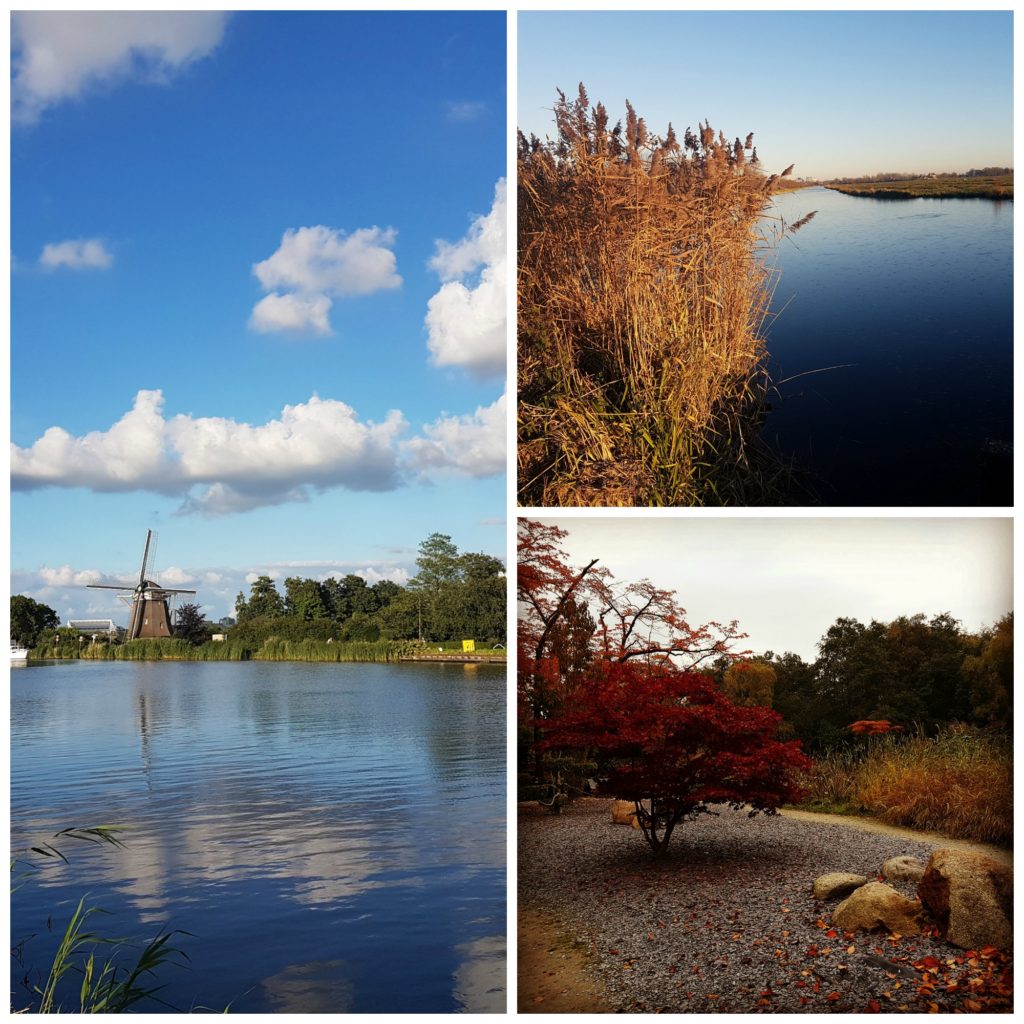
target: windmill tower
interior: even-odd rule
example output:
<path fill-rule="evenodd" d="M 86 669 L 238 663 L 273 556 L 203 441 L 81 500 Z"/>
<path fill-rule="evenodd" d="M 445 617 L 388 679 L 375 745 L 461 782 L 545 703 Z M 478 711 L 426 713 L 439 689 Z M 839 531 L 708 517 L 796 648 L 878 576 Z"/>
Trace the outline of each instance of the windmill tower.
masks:
<path fill-rule="evenodd" d="M 146 578 L 152 539 L 152 531 L 148 529 L 138 583 L 123 585 L 87 585 L 92 589 L 110 589 L 120 591 L 118 596 L 132 607 L 125 639 L 171 637 L 170 601 L 178 594 L 195 594 L 195 590 L 171 589 L 162 587 L 154 581 Z"/>

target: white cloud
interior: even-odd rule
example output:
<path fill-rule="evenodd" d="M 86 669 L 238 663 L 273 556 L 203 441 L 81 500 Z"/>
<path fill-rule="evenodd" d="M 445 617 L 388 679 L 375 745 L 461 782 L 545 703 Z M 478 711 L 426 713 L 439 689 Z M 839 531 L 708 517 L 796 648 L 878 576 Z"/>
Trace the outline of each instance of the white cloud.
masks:
<path fill-rule="evenodd" d="M 440 274 L 443 283 L 439 291 L 429 300 L 426 320 L 428 343 L 433 362 L 439 366 L 460 366 L 478 378 L 503 375 L 506 365 L 506 316 L 507 282 L 506 236 L 507 186 L 502 178 L 496 186 L 492 209 L 487 215 L 476 219 L 463 239 L 454 244 L 438 241 L 430 266 Z"/>
<path fill-rule="evenodd" d="M 76 270 L 91 269 L 107 269 L 113 264 L 113 256 L 99 239 L 79 239 L 45 244 L 39 259 L 40 265 L 47 269 L 66 267 Z"/>
<path fill-rule="evenodd" d="M 480 101 L 449 101 L 447 105 L 447 116 L 449 120 L 457 122 L 470 122 L 480 119 L 487 111 L 487 105 Z"/>
<path fill-rule="evenodd" d="M 90 584 L 99 583 L 104 576 L 101 572 L 93 569 L 75 570 L 68 564 L 58 568 L 42 567 L 39 571 L 39 577 L 42 584 L 47 587 L 86 586 Z"/>
<path fill-rule="evenodd" d="M 282 333 L 326 335 L 332 333 L 327 316 L 332 302 L 326 295 L 307 296 L 294 294 L 281 295 L 275 292 L 266 296 L 256 304 L 251 315 L 249 324 L 252 329 L 261 333 Z"/>
<path fill-rule="evenodd" d="M 332 296 L 337 298 L 364 295 L 400 287 L 403 280 L 396 270 L 396 258 L 392 250 L 396 237 L 395 229 L 361 228 L 347 235 L 342 231 L 319 225 L 286 230 L 279 247 L 269 258 L 253 265 L 253 272 L 268 295 L 257 304 L 250 319 L 250 327 L 261 332 L 313 333 L 321 335 L 330 333 L 328 317 Z"/>
<path fill-rule="evenodd" d="M 411 439 L 404 444 L 411 467 L 421 471 L 433 469 L 449 470 L 475 477 L 480 477 L 502 473 L 506 467 L 506 419 L 507 397 L 504 393 L 492 405 L 478 408 L 473 415 L 443 416 L 423 428 L 423 437 Z"/>
<path fill-rule="evenodd" d="M 174 587 L 182 587 L 195 582 L 195 576 L 187 570 L 174 566 L 172 566 L 160 571 L 159 578 L 160 585 Z"/>
<path fill-rule="evenodd" d="M 80 487 L 103 493 L 149 491 L 182 499 L 179 514 L 225 515 L 285 503 L 310 501 L 315 493 L 337 488 L 368 492 L 389 492 L 408 482 L 414 474 L 423 479 L 433 470 L 479 477 L 501 473 L 505 470 L 506 396 L 467 415 L 445 415 L 423 426 L 421 436 L 402 441 L 408 425 L 401 411 L 391 410 L 381 423 L 359 419 L 355 410 L 344 402 L 312 396 L 307 402 L 285 406 L 279 417 L 257 426 L 224 417 L 195 417 L 183 414 L 165 418 L 162 390 L 140 390 L 130 410 L 108 428 L 76 436 L 54 425 L 29 447 L 10 446 L 11 489 L 25 492 L 46 487 Z"/>
<path fill-rule="evenodd" d="M 23 11 L 12 13 L 12 118 L 20 123 L 34 123 L 49 106 L 81 96 L 91 90 L 125 80 L 164 83 L 196 61 L 210 54 L 221 42 L 228 15 L 220 12 L 71 11 Z"/>
<path fill-rule="evenodd" d="M 392 411 L 381 424 L 359 420 L 354 410 L 343 402 L 313 396 L 308 402 L 284 407 L 280 418 L 255 426 L 220 417 L 193 418 L 184 414 L 164 419 L 162 391 L 139 391 L 132 409 L 106 431 L 94 431 L 76 438 L 60 427 L 51 427 L 28 449 L 11 444 L 11 486 L 22 491 L 48 486 L 83 487 L 102 492 L 145 490 L 186 497 L 182 510 L 221 514 L 294 500 L 308 500 L 310 490 L 340 487 L 363 491 L 386 491 L 400 485 L 400 473 L 396 453 L 398 437 L 407 427 L 401 413 Z"/>

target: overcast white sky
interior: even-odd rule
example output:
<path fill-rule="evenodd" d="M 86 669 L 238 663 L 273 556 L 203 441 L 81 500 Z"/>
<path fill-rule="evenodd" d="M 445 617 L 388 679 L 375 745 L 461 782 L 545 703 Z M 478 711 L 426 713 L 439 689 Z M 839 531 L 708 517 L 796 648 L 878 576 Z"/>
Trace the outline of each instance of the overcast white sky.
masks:
<path fill-rule="evenodd" d="M 596 556 L 621 582 L 648 578 L 658 586 L 675 590 L 692 624 L 736 619 L 750 638 L 743 643 L 756 653 L 793 651 L 808 661 L 816 657 L 816 644 L 837 617 L 888 621 L 901 615 L 951 613 L 969 631 L 991 624 L 1012 608 L 1012 521 L 1008 518 L 790 518 L 737 518 L 651 517 L 532 517 L 570 532 L 563 545 L 573 564 L 584 564 Z"/>

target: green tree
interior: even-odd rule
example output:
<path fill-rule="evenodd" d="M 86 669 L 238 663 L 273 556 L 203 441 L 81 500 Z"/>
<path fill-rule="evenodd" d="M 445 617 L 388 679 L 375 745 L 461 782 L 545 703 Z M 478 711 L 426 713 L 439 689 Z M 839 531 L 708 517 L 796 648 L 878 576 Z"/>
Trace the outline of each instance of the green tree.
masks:
<path fill-rule="evenodd" d="M 52 608 L 24 595 L 12 595 L 10 599 L 10 638 L 12 642 L 30 648 L 36 646 L 40 633 L 47 629 L 56 629 L 61 624 L 58 615 Z"/>
<path fill-rule="evenodd" d="M 346 641 L 361 641 L 374 642 L 381 638 L 381 627 L 377 622 L 364 612 L 356 611 L 350 617 L 342 628 L 342 638 Z"/>
<path fill-rule="evenodd" d="M 236 616 L 239 622 L 249 618 L 266 617 L 282 617 L 285 613 L 284 602 L 271 577 L 262 574 L 250 585 L 250 596 L 247 602 L 241 593 L 236 601 Z"/>
<path fill-rule="evenodd" d="M 177 610 L 173 632 L 176 639 L 183 639 L 195 647 L 208 642 L 214 630 L 202 614 L 199 605 L 192 603 L 184 603 Z"/>
<path fill-rule="evenodd" d="M 780 735 L 787 737 L 798 737 L 808 744 L 817 737 L 817 723 L 820 717 L 822 699 L 818 693 L 815 664 L 804 662 L 796 653 L 788 652 L 773 657 L 771 665 L 776 677 L 773 696 L 773 708 L 783 716 L 783 724 L 780 728 Z"/>
<path fill-rule="evenodd" d="M 393 581 L 385 579 L 379 581 L 371 587 L 374 594 L 378 609 L 382 609 L 386 607 L 400 594 L 403 592 L 403 588 Z"/>
<path fill-rule="evenodd" d="M 399 593 L 374 616 L 381 630 L 381 638 L 391 640 L 411 640 L 420 637 L 420 618 L 421 596 L 409 590 L 401 589 Z"/>
<path fill-rule="evenodd" d="M 314 579 L 294 577 L 285 579 L 285 614 L 294 615 L 306 621 L 328 617 L 328 609 L 321 584 Z"/>
<path fill-rule="evenodd" d="M 1012 730 L 1013 695 L 1013 612 L 999 620 L 993 629 L 982 633 L 978 653 L 966 657 L 962 663 L 961 672 L 969 688 L 972 718 L 980 724 L 1001 726 Z"/>

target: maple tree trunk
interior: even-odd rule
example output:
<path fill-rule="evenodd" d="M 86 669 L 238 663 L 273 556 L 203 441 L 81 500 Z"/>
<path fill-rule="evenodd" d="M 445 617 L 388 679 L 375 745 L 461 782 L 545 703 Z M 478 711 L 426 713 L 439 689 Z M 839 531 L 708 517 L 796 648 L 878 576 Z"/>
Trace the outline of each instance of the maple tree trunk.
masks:
<path fill-rule="evenodd" d="M 637 819 L 644 836 L 652 850 L 655 857 L 663 857 L 666 853 L 671 836 L 679 819 L 680 815 L 674 812 L 666 816 L 658 809 L 656 800 L 652 799 L 652 805 L 650 814 L 644 809 L 641 800 L 634 801 L 637 813 Z M 662 835 L 658 835 L 659 820 L 664 817 Z"/>

